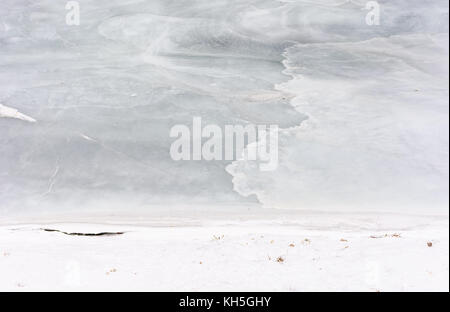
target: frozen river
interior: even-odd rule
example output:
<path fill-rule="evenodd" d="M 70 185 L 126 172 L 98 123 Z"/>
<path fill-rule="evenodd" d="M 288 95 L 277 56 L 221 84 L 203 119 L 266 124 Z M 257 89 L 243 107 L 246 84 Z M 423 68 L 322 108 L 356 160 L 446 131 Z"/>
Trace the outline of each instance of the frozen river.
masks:
<path fill-rule="evenodd" d="M 319 1 L 227 0 L 80 0 L 80 25 L 66 25 L 66 1 L 42 0 L 1 0 L 0 6 L 0 214 L 7 215 L 52 212 L 118 211 L 125 212 L 149 211 L 169 206 L 184 207 L 201 204 L 211 210 L 217 206 L 283 208 L 322 211 L 380 211 L 448 214 L 448 128 L 449 124 L 448 79 L 448 0 L 378 1 L 380 18 L 368 19 L 376 10 L 364 1 L 324 0 Z M 196 115 L 206 123 L 220 126 L 258 124 L 279 126 L 279 164 L 276 170 L 263 172 L 251 160 L 193 161 L 175 161 L 168 155 L 171 144 L 170 129 L 176 124 L 191 125 Z"/>

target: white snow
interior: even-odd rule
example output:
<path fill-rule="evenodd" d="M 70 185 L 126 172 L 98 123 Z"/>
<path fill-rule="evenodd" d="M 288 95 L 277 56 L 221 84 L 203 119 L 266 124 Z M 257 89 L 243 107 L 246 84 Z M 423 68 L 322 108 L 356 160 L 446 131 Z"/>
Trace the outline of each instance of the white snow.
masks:
<path fill-rule="evenodd" d="M 1 103 L 0 105 L 0 118 L 13 118 L 22 120 L 30 122 L 36 122 L 36 120 L 26 115 L 21 113 L 16 109 L 2 105 Z"/>
<path fill-rule="evenodd" d="M 449 291 L 449 238 L 447 217 L 399 215 L 337 215 L 305 214 L 297 217 L 277 217 L 272 220 L 191 220 L 163 219 L 128 221 L 123 217 L 110 219 L 107 224 L 89 223 L 57 223 L 49 222 L 0 226 L 0 291 L 295 291 Z M 73 232 L 95 233 L 124 231 L 124 235 L 91 237 L 81 236 L 69 236 L 59 232 L 44 232 L 42 228 Z"/>

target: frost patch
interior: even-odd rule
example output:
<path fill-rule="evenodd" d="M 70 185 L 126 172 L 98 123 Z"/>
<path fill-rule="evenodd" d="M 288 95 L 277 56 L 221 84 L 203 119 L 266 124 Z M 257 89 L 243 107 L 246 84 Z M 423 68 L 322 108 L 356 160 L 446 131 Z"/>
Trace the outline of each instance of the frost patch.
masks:
<path fill-rule="evenodd" d="M 2 105 L 1 103 L 0 105 L 0 118 L 13 118 L 22 120 L 30 122 L 36 122 L 36 120 L 26 115 L 21 113 L 16 109 Z"/>

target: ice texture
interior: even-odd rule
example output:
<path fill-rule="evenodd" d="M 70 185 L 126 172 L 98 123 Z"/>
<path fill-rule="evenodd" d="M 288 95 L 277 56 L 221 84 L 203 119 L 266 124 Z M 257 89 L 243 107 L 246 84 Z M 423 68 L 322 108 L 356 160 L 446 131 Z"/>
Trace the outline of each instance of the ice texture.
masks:
<path fill-rule="evenodd" d="M 448 213 L 448 0 L 402 0 L 378 1 L 381 9 L 380 25 L 366 25 L 366 1 L 325 0 L 315 1 L 231 0 L 80 0 L 80 26 L 66 26 L 66 1 L 42 0 L 1 0 L 0 8 L 0 213 L 5 214 L 65 211 L 150 211 L 156 207 L 204 205 L 211 209 L 223 205 L 302 209 Z M 217 125 L 276 124 L 280 127 L 280 163 L 277 171 L 261 172 L 253 161 L 173 161 L 170 157 L 170 128 L 177 124 L 191 125 L 193 116 L 200 116 L 204 122 Z"/>

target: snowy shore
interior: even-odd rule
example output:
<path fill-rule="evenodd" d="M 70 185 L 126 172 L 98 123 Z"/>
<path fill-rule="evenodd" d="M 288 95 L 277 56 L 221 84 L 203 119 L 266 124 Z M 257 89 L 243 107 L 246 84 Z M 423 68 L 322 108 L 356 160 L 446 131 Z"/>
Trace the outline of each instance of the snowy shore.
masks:
<path fill-rule="evenodd" d="M 4 224 L 0 226 L 0 291 L 298 291 L 449 291 L 449 237 L 447 216 L 434 216 L 349 214 L 333 215 L 307 214 L 289 218 L 277 217 L 271 221 L 263 219 L 254 222 L 244 218 L 207 220 L 174 218 L 137 220 L 111 217 L 102 223 L 95 222 L 65 223 L 46 222 L 22 224 Z M 106 235 L 87 236 L 102 233 Z"/>

